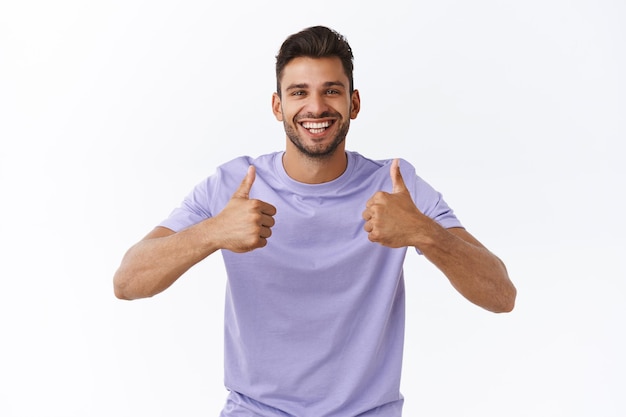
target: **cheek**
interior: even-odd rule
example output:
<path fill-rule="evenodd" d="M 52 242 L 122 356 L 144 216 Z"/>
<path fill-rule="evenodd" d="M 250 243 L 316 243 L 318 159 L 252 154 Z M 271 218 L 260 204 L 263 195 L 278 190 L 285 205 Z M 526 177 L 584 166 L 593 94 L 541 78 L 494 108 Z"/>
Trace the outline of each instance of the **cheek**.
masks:
<path fill-rule="evenodd" d="M 283 106 L 282 109 L 282 117 L 284 121 L 293 122 L 294 118 L 299 114 L 297 109 L 287 106 Z"/>

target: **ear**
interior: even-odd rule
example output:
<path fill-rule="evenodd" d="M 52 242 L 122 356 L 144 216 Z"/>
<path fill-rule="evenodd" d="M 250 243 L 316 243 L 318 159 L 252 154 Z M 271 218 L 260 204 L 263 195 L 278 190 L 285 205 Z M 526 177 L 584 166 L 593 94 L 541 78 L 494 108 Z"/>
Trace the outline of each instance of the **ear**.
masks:
<path fill-rule="evenodd" d="M 281 100 L 277 93 L 273 93 L 272 98 L 272 110 L 274 115 L 277 120 L 282 122 L 283 120 L 282 108 L 281 104 Z"/>
<path fill-rule="evenodd" d="M 350 119 L 356 119 L 357 116 L 360 110 L 360 97 L 359 92 L 358 90 L 354 90 L 352 94 L 351 101 Z"/>

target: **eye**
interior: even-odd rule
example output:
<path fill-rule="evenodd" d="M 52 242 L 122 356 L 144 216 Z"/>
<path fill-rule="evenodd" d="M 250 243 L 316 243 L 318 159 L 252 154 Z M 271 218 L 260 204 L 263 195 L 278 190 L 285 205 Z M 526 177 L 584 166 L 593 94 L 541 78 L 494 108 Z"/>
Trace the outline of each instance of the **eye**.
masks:
<path fill-rule="evenodd" d="M 296 90 L 291 93 L 292 96 L 303 96 L 307 93 L 303 90 Z"/>
<path fill-rule="evenodd" d="M 328 89 L 327 91 L 326 89 L 326 94 L 331 95 L 335 95 L 340 94 L 339 90 L 333 89 Z"/>

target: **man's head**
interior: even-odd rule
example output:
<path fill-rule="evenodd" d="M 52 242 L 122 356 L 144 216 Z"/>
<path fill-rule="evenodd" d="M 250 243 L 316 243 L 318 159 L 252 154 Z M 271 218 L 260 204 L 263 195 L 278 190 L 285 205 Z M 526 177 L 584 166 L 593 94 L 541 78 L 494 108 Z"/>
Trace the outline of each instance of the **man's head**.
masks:
<path fill-rule="evenodd" d="M 283 43 L 276 62 L 277 80 L 277 91 L 272 98 L 272 109 L 277 120 L 283 123 L 288 140 L 287 151 L 291 149 L 309 158 L 328 160 L 343 153 L 345 146 L 344 141 L 348 132 L 351 119 L 355 119 L 360 109 L 359 91 L 353 88 L 352 73 L 352 51 L 343 37 L 330 29 L 323 27 L 313 27 L 291 36 Z"/>
<path fill-rule="evenodd" d="M 315 26 L 303 30 L 288 37 L 283 43 L 276 58 L 276 68 L 277 94 L 281 97 L 281 84 L 284 68 L 291 60 L 300 57 L 319 58 L 332 57 L 340 58 L 344 72 L 349 81 L 349 91 L 351 94 L 354 89 L 353 80 L 353 54 L 350 46 L 345 38 L 340 34 L 326 27 L 320 26 Z"/>
<path fill-rule="evenodd" d="M 351 49 L 343 37 L 337 33 L 325 27 L 311 27 L 291 36 L 284 42 L 277 57 L 276 69 L 277 73 L 277 91 L 272 98 L 272 109 L 277 120 L 283 122 L 288 141 L 286 150 L 292 149 L 309 158 L 326 159 L 342 154 L 345 146 L 344 141 L 348 132 L 351 119 L 355 119 L 360 109 L 359 91 L 353 89 L 352 72 L 353 66 Z"/>

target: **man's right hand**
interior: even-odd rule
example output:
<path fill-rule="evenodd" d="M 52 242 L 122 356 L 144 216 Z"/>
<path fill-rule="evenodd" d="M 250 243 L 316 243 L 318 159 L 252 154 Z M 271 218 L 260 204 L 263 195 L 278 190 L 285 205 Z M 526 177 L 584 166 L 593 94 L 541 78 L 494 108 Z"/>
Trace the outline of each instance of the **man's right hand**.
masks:
<path fill-rule="evenodd" d="M 270 204 L 259 200 L 249 198 L 249 194 L 256 177 L 255 166 L 250 166 L 245 177 L 225 207 L 214 219 L 220 231 L 221 241 L 219 246 L 223 249 L 227 249 L 239 253 L 247 252 L 266 246 L 267 240 L 271 235 L 271 228 L 276 223 L 273 217 L 276 213 L 276 208 Z"/>
<path fill-rule="evenodd" d="M 192 266 L 220 248 L 240 253 L 251 251 L 265 246 L 271 234 L 271 228 L 274 224 L 275 207 L 262 201 L 248 198 L 256 175 L 254 166 L 250 166 L 244 179 L 223 210 L 218 214 L 179 232 L 175 232 L 165 227 L 156 227 L 145 237 L 127 251 L 114 277 L 114 288 L 116 296 L 121 299 L 132 299 L 149 297 L 159 293 L 167 288 Z"/>

